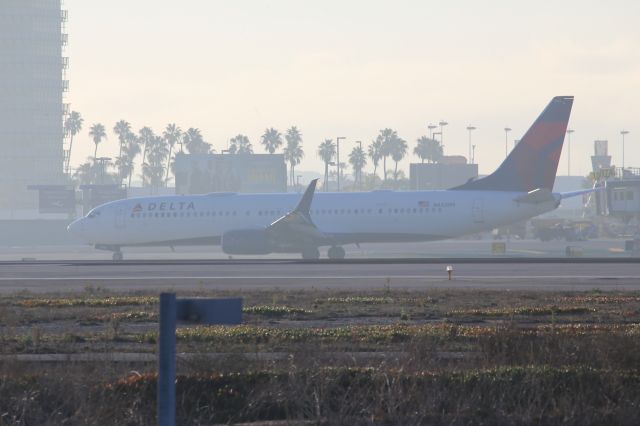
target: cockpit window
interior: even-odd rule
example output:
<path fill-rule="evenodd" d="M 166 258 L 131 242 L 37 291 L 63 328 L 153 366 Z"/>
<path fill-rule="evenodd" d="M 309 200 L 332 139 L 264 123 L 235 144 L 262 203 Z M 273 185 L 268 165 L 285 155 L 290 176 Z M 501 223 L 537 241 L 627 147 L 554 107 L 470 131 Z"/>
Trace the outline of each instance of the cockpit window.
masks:
<path fill-rule="evenodd" d="M 88 213 L 87 218 L 94 218 L 101 215 L 100 214 L 101 212 L 97 210 L 93 210 Z"/>

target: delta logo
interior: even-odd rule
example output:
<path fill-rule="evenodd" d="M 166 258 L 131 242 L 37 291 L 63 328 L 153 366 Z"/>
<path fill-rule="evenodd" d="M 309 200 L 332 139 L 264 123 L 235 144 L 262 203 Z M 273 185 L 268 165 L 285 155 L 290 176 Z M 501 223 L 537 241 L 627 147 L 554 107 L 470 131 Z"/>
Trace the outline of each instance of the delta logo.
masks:
<path fill-rule="evenodd" d="M 142 204 L 139 203 L 134 206 L 131 213 L 139 213 L 145 211 L 191 211 L 195 210 L 195 206 L 194 202 L 151 202 L 146 205 L 146 209 Z"/>
<path fill-rule="evenodd" d="M 143 208 L 141 204 L 136 204 L 133 208 L 132 213 L 138 213 L 143 211 Z"/>

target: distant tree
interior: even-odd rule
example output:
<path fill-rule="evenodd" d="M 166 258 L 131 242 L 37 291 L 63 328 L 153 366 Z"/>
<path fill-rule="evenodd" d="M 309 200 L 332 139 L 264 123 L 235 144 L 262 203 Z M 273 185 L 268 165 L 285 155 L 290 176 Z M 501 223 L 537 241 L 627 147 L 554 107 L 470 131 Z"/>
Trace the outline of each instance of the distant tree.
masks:
<path fill-rule="evenodd" d="M 253 154 L 253 149 L 249 139 L 246 135 L 239 134 L 231 139 L 230 142 L 229 152 L 232 154 Z"/>
<path fill-rule="evenodd" d="M 131 180 L 134 169 L 134 162 L 137 155 L 140 154 L 140 147 L 136 136 L 133 132 L 129 132 L 125 137 L 125 142 L 123 147 L 121 156 L 116 160 L 116 164 L 121 181 L 126 177 L 128 177 L 128 186 L 131 187 Z"/>
<path fill-rule="evenodd" d="M 443 154 L 443 150 L 442 146 L 439 141 L 423 136 L 417 140 L 418 144 L 414 149 L 414 154 L 418 155 L 422 160 L 423 163 L 425 159 L 430 162 L 439 162 L 442 158 Z"/>
<path fill-rule="evenodd" d="M 143 182 L 147 182 L 149 186 L 156 188 L 164 185 L 165 172 L 164 168 L 169 150 L 168 145 L 164 137 L 155 136 L 150 142 L 147 149 L 147 162 L 143 164 Z"/>
<path fill-rule="evenodd" d="M 349 163 L 351 164 L 354 171 L 354 186 L 361 186 L 362 174 L 362 170 L 366 164 L 366 155 L 363 149 L 359 146 L 354 148 L 349 155 Z"/>
<path fill-rule="evenodd" d="M 73 177 L 80 185 L 103 184 L 114 184 L 118 182 L 118 177 L 108 170 L 112 164 L 110 162 L 96 161 L 95 158 L 89 157 L 86 162 L 80 165 L 76 170 Z"/>
<path fill-rule="evenodd" d="M 282 135 L 274 128 L 267 128 L 261 138 L 261 142 L 265 149 L 267 151 L 271 154 L 275 153 L 275 152 L 283 143 L 282 139 Z"/>
<path fill-rule="evenodd" d="M 172 152 L 174 147 L 176 143 L 180 142 L 182 137 L 182 132 L 180 128 L 174 123 L 167 125 L 163 133 L 163 137 L 165 141 L 169 148 L 167 159 L 166 171 L 165 180 L 165 186 L 168 185 L 168 179 L 170 169 L 170 165 L 172 157 Z"/>
<path fill-rule="evenodd" d="M 336 153 L 336 146 L 331 139 L 325 139 L 325 141 L 320 144 L 318 148 L 317 154 L 323 161 L 325 166 L 324 177 L 324 186 L 323 184 L 324 191 L 328 191 L 328 184 L 329 172 L 328 167 Z"/>
<path fill-rule="evenodd" d="M 408 144 L 404 139 L 397 137 L 393 142 L 390 148 L 390 154 L 392 158 L 395 163 L 394 174 L 394 185 L 397 186 L 398 174 L 398 162 L 402 160 L 405 156 L 407 152 L 408 148 Z"/>
<path fill-rule="evenodd" d="M 371 159 L 374 166 L 373 175 L 377 176 L 376 172 L 379 161 L 382 157 L 382 141 L 379 137 L 372 141 L 368 148 L 367 154 Z M 375 177 L 373 181 L 375 183 Z"/>
<path fill-rule="evenodd" d="M 210 153 L 211 149 L 211 145 L 204 141 L 202 134 L 198 128 L 189 128 L 183 135 L 183 142 L 186 149 L 189 154 L 206 154 Z"/>
<path fill-rule="evenodd" d="M 398 137 L 397 132 L 389 128 L 381 129 L 376 141 L 380 143 L 380 154 L 383 160 L 384 181 L 387 182 L 387 177 L 386 160 L 389 155 L 391 155 L 391 150 L 393 145 Z"/>
<path fill-rule="evenodd" d="M 300 162 L 304 156 L 304 153 L 301 145 L 302 141 L 302 135 L 295 125 L 287 130 L 285 137 L 287 144 L 284 150 L 285 159 L 290 165 L 290 184 L 291 186 L 295 185 L 295 166 L 300 163 Z"/>
<path fill-rule="evenodd" d="M 94 155 L 94 159 L 98 158 L 97 157 L 97 149 L 100 142 L 106 137 L 105 126 L 99 123 L 95 123 L 90 129 L 89 135 L 91 136 L 93 141 L 95 145 Z"/>
<path fill-rule="evenodd" d="M 68 175 L 70 171 L 70 163 L 73 144 L 73 140 L 74 136 L 80 132 L 84 121 L 80 114 L 76 111 L 72 111 L 66 119 L 64 123 L 64 130 L 66 134 L 70 136 L 70 140 L 69 151 L 66 160 L 65 169 L 65 173 Z"/>
<path fill-rule="evenodd" d="M 116 167 L 120 170 L 119 164 L 120 166 L 122 163 L 121 159 L 122 155 L 123 147 L 126 142 L 127 135 L 131 132 L 131 124 L 124 120 L 119 120 L 115 125 L 113 129 L 114 133 L 118 136 L 119 144 L 119 151 L 118 156 L 116 159 Z M 120 177 L 120 181 L 125 176 L 121 174 Z"/>
<path fill-rule="evenodd" d="M 142 146 L 142 168 L 146 162 L 147 152 L 150 146 L 153 142 L 156 136 L 151 128 L 145 126 L 139 130 L 137 139 L 138 144 Z M 145 186 L 145 174 L 143 168 L 142 177 L 142 185 Z"/>

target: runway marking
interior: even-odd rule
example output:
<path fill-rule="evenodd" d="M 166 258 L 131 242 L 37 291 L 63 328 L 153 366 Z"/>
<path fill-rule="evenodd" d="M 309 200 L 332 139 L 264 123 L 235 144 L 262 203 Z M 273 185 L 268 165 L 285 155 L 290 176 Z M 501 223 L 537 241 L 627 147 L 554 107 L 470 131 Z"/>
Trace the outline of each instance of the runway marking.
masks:
<path fill-rule="evenodd" d="M 307 280 L 311 279 L 322 280 L 374 279 L 436 279 L 447 280 L 446 275 L 380 275 L 376 276 L 366 275 L 360 276 L 160 276 L 150 277 L 128 276 L 118 276 L 112 277 L 106 276 L 96 276 L 78 277 L 74 276 L 66 277 L 0 277 L 0 281 L 86 281 L 91 280 L 114 281 L 128 281 L 175 280 L 212 279 L 227 280 Z M 460 280 L 505 279 L 576 279 L 599 280 L 638 279 L 638 276 L 597 276 L 557 275 L 513 276 L 509 275 L 479 276 L 459 275 L 454 277 L 453 281 Z"/>

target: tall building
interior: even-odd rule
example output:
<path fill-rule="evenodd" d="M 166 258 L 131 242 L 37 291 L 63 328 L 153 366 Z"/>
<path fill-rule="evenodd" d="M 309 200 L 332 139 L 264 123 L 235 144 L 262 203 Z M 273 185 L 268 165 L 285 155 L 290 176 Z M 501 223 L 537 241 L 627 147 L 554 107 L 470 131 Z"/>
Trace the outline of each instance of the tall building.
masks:
<path fill-rule="evenodd" d="M 67 107 L 63 102 L 63 96 L 68 88 L 68 81 L 64 79 L 68 59 L 63 57 L 62 51 L 67 39 L 65 32 L 66 11 L 61 10 L 61 0 L 2 0 L 0 7 L 0 212 L 36 209 L 37 205 L 37 191 L 29 191 L 26 186 L 64 183 L 63 166 L 64 157 L 63 144 L 63 117 Z"/>

